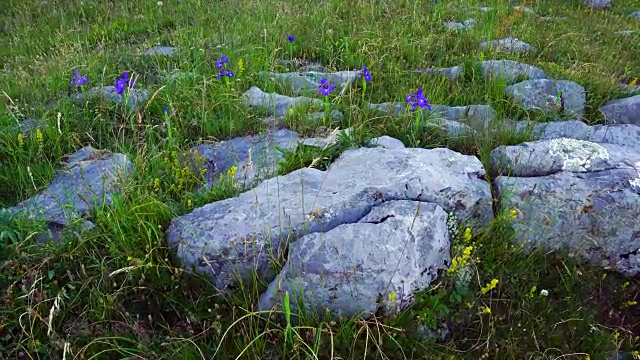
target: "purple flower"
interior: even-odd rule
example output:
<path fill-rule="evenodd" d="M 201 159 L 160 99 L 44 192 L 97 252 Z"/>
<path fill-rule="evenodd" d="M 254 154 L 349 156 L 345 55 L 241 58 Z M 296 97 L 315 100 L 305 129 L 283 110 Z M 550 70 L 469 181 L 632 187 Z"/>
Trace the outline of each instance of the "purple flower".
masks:
<path fill-rule="evenodd" d="M 288 39 L 290 43 L 293 43 L 295 39 L 295 35 L 288 35 Z"/>
<path fill-rule="evenodd" d="M 233 72 L 230 70 L 226 69 L 222 69 L 218 75 L 217 76 L 218 79 L 224 77 L 233 78 L 234 76 Z"/>
<path fill-rule="evenodd" d="M 165 108 L 163 110 L 165 115 L 168 116 L 168 111 L 167 107 L 163 107 Z"/>
<path fill-rule="evenodd" d="M 326 97 L 327 96 L 336 89 L 334 85 L 328 80 L 325 78 L 322 78 L 318 87 L 318 94 L 322 95 Z"/>
<path fill-rule="evenodd" d="M 229 66 L 231 66 L 230 62 L 227 56 L 223 55 L 216 61 L 216 66 L 219 70 L 223 70 L 224 69 L 224 65 L 225 63 Z"/>
<path fill-rule="evenodd" d="M 128 72 L 124 72 L 121 78 L 117 79 L 115 83 L 115 90 L 118 94 L 122 95 L 126 88 L 134 88 L 137 86 L 133 80 L 129 78 Z"/>
<path fill-rule="evenodd" d="M 362 71 L 359 75 L 364 77 L 367 83 L 371 81 L 371 74 L 368 70 L 367 66 L 364 66 Z"/>
<path fill-rule="evenodd" d="M 75 77 L 71 78 L 70 84 L 70 88 L 72 88 L 75 86 L 80 87 L 89 82 L 89 81 L 88 77 L 84 76 L 80 76 L 77 70 L 73 70 L 74 76 Z"/>
<path fill-rule="evenodd" d="M 414 94 L 410 94 L 406 97 L 405 102 L 408 103 L 412 104 L 412 110 L 410 111 L 414 112 L 415 111 L 417 107 L 426 107 L 430 110 L 432 110 L 432 108 L 428 101 L 426 97 L 423 96 L 423 92 L 422 88 L 419 88 L 417 92 Z"/>

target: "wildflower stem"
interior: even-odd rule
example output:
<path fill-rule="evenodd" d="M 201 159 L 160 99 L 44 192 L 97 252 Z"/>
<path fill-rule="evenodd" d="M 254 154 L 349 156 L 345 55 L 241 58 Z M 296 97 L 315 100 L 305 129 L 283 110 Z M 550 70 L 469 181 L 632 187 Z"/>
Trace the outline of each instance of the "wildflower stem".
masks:
<path fill-rule="evenodd" d="M 363 86 L 362 95 L 362 103 L 364 104 L 365 99 L 366 87 L 367 83 L 364 77 L 362 81 Z"/>
<path fill-rule="evenodd" d="M 329 101 L 328 96 L 325 96 L 325 115 L 324 117 L 325 123 L 324 125 L 328 127 L 328 126 L 330 122 L 330 112 Z"/>

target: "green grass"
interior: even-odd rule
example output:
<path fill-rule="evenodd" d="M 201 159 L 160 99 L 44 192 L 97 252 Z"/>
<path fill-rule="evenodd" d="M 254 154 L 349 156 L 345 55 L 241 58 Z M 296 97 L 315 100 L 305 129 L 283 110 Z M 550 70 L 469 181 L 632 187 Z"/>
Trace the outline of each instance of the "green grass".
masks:
<path fill-rule="evenodd" d="M 460 256 L 472 242 L 468 283 L 457 274 L 445 274 L 428 290 L 421 293 L 413 307 L 393 318 L 349 319 L 329 323 L 305 316 L 299 324 L 285 321 L 295 314 L 257 313 L 251 310 L 267 284 L 255 282 L 226 295 L 217 293 L 206 276 L 188 274 L 176 264 L 163 236 L 170 219 L 207 203 L 237 195 L 240 190 L 228 176 L 210 191 L 196 192 L 202 180 L 200 174 L 185 171 L 179 159 L 195 144 L 264 132 L 263 113 L 246 107 L 240 95 L 252 86 L 292 96 L 290 90 L 259 79 L 258 71 L 284 71 L 275 60 L 290 58 L 286 34 L 296 34 L 293 56 L 319 62 L 329 70 L 356 70 L 367 64 L 374 76 L 363 98 L 360 84 L 341 95 L 331 95 L 331 106 L 342 111 L 345 119 L 328 124 L 307 120 L 303 111 L 288 118 L 286 126 L 305 135 L 324 134 L 337 128 L 353 130 L 333 147 L 321 150 L 302 146 L 286 154 L 280 175 L 308 165 L 323 169 L 348 147 L 364 146 L 368 139 L 381 135 L 395 136 L 409 146 L 446 147 L 478 156 L 486 167 L 491 149 L 528 140 L 497 126 L 496 132 L 452 140 L 436 129 L 416 128 L 410 114 L 395 118 L 366 109 L 366 104 L 400 100 L 422 86 L 431 104 L 461 105 L 490 104 L 501 119 L 549 120 L 543 116 L 523 111 L 506 98 L 504 81 L 485 81 L 476 66 L 483 59 L 512 59 L 538 66 L 552 77 L 576 81 L 587 89 L 588 123 L 601 122 L 597 109 L 606 101 L 625 96 L 617 85 L 640 77 L 640 22 L 626 15 L 640 9 L 640 0 L 615 1 L 613 10 L 594 11 L 581 8 L 581 0 L 522 2 L 542 15 L 567 16 L 565 20 L 546 20 L 513 10 L 507 0 L 488 0 L 479 5 L 495 7 L 493 11 L 469 13 L 446 6 L 456 1 L 370 1 L 192 1 L 131 1 L 127 2 L 6 0 L 0 18 L 1 97 L 5 106 L 0 111 L 0 207 L 9 207 L 45 189 L 64 157 L 85 145 L 127 154 L 134 163 L 134 174 L 113 206 L 94 210 L 95 231 L 69 231 L 60 244 L 38 244 L 33 236 L 44 224 L 14 220 L 0 212 L 0 354 L 2 359 L 207 359 L 214 358 L 289 359 L 328 358 L 433 359 L 606 359 L 614 350 L 637 350 L 640 314 L 636 304 L 640 282 L 583 265 L 562 253 L 525 252 L 513 245 L 507 213 L 471 238 L 455 238 L 451 256 Z M 77 104 L 65 99 L 74 68 L 90 78 L 89 86 L 111 85 L 125 70 L 136 75 L 139 86 L 149 90 L 153 97 L 135 112 L 100 100 Z M 505 55 L 479 51 L 480 40 L 515 36 L 539 49 L 528 55 Z M 455 81 L 433 74 L 415 73 L 414 68 L 465 66 L 465 74 Z M 236 75 L 228 85 L 216 77 L 215 59 L 224 54 L 229 57 Z M 141 53 L 157 43 L 177 48 L 174 59 L 140 57 Z M 12 126 L 25 119 L 42 119 L 46 125 L 39 135 L 34 131 L 20 136 Z M 451 332 L 445 341 L 428 340 L 419 334 L 420 325 L 436 329 L 445 322 Z M 448 20 L 461 21 L 474 16 L 478 25 L 469 32 L 448 32 L 441 23 Z M 496 288 L 483 294 L 480 289 L 497 278 Z M 632 36 L 615 35 L 616 30 L 636 30 Z"/>

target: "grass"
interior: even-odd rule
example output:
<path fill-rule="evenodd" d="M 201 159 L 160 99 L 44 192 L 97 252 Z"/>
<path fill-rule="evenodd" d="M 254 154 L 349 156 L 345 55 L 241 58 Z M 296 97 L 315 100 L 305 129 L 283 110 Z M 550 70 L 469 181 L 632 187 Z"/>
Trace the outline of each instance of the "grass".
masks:
<path fill-rule="evenodd" d="M 598 107 L 608 100 L 625 96 L 617 83 L 628 83 L 640 76 L 640 23 L 626 15 L 640 9 L 640 0 L 619 1 L 608 11 L 584 10 L 580 0 L 522 2 L 540 15 L 567 16 L 565 20 L 542 19 L 513 9 L 509 0 L 488 0 L 479 5 L 495 7 L 493 11 L 465 13 L 447 5 L 477 7 L 477 2 L 431 1 L 219 1 L 213 4 L 195 0 L 108 2 L 103 0 L 54 2 L 8 0 L 0 17 L 0 59 L 6 71 L 0 73 L 3 108 L 0 113 L 0 207 L 9 207 L 45 189 L 63 157 L 86 145 L 127 154 L 134 164 L 134 174 L 113 206 L 94 210 L 95 231 L 70 231 L 59 244 L 38 244 L 33 236 L 45 224 L 15 220 L 0 212 L 0 353 L 4 359 L 112 359 L 306 358 L 543 359 L 606 359 L 613 351 L 636 352 L 639 337 L 638 280 L 583 265 L 563 253 L 524 252 L 513 244 L 508 212 L 470 238 L 461 229 L 453 244 L 452 257 L 464 256 L 464 249 L 473 245 L 465 271 L 445 273 L 431 288 L 420 293 L 414 306 L 392 318 L 346 319 L 330 323 L 305 316 L 299 324 L 286 321 L 293 314 L 255 313 L 252 308 L 266 284 L 255 282 L 228 294 L 218 294 L 207 277 L 186 272 L 174 262 L 163 236 L 170 219 L 207 203 L 237 195 L 240 190 L 228 175 L 212 190 L 197 192 L 202 176 L 184 169 L 179 159 L 195 144 L 266 131 L 261 113 L 244 105 L 239 97 L 251 86 L 292 96 L 291 91 L 259 78 L 258 71 L 282 71 L 276 60 L 290 58 L 287 35 L 296 34 L 292 56 L 322 63 L 329 70 L 359 69 L 366 64 L 374 76 L 363 99 L 360 84 L 341 95 L 330 95 L 331 106 L 344 112 L 344 119 L 328 124 L 306 120 L 303 112 L 287 119 L 287 126 L 308 136 L 338 128 L 352 128 L 352 133 L 330 149 L 318 150 L 302 146 L 287 154 L 279 172 L 283 174 L 308 165 L 323 169 L 344 150 L 381 134 L 396 137 L 409 146 L 446 147 L 478 156 L 486 166 L 491 148 L 528 140 L 504 130 L 462 139 L 448 139 L 438 130 L 415 129 L 412 116 L 392 117 L 368 110 L 365 103 L 401 101 L 422 86 L 431 104 L 463 105 L 488 104 L 496 109 L 499 119 L 548 119 L 522 110 L 504 96 L 505 82 L 485 81 L 477 69 L 482 59 L 512 59 L 535 65 L 554 77 L 576 81 L 587 89 L 587 121 L 599 123 Z M 125 71 L 136 75 L 139 86 L 150 91 L 151 99 L 135 111 L 98 100 L 75 104 L 65 98 L 74 68 L 91 79 L 88 86 L 111 85 Z M 515 36 L 539 49 L 528 55 L 505 55 L 479 51 L 479 40 Z M 448 67 L 464 64 L 466 73 L 457 80 L 412 71 L 422 67 Z M 228 55 L 236 75 L 228 85 L 216 76 L 215 59 Z M 141 57 L 141 53 L 155 44 L 177 47 L 174 59 Z M 478 25 L 472 31 L 453 33 L 441 26 L 447 20 L 461 21 L 474 16 Z M 26 119 L 43 119 L 44 128 L 19 135 L 13 125 Z M 445 323 L 450 331 L 444 342 L 426 337 L 421 326 L 437 331 Z M 493 290 L 481 291 L 493 278 L 499 281 Z M 636 30 L 632 36 L 615 35 L 616 30 Z"/>

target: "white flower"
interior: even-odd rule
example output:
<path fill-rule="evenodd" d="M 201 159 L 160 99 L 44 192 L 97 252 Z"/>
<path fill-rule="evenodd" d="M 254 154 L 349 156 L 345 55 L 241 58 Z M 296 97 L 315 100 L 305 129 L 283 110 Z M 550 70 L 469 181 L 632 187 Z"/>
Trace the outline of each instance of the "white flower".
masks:
<path fill-rule="evenodd" d="M 544 289 L 540 291 L 540 295 L 542 296 L 546 296 L 544 297 L 548 296 L 549 293 L 548 290 Z"/>
<path fill-rule="evenodd" d="M 157 4 L 158 8 L 159 7 L 163 6 L 163 2 L 162 1 L 158 1 Z"/>

